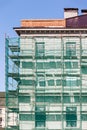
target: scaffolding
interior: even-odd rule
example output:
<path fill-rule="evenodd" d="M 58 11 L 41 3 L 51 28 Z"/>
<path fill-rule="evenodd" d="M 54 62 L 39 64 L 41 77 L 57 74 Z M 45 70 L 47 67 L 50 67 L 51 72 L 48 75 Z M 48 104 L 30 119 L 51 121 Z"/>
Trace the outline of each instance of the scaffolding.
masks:
<path fill-rule="evenodd" d="M 68 36 L 48 37 L 44 36 L 40 37 L 31 37 L 29 36 L 17 38 L 6 38 L 6 76 L 6 130 L 74 130 L 72 129 L 79 130 L 87 130 L 86 123 L 87 125 L 87 80 L 86 82 L 87 76 L 87 38 L 83 37 L 79 35 L 80 36 Z"/>
<path fill-rule="evenodd" d="M 6 72 L 6 130 L 17 130 L 19 129 L 18 118 L 19 112 L 18 99 L 19 93 L 18 95 L 19 90 L 18 90 L 19 88 L 18 87 L 20 82 L 19 71 L 19 67 L 20 63 L 19 58 L 19 54 L 20 50 L 19 45 L 20 41 L 19 43 L 19 38 L 6 38 L 5 41 L 6 42 L 5 51 L 6 53 L 5 54 Z"/>

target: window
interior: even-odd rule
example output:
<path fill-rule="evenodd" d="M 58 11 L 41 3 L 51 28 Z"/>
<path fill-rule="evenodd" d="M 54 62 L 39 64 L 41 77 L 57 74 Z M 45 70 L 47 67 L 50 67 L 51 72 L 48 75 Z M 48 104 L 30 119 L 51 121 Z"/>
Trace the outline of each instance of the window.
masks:
<path fill-rule="evenodd" d="M 62 64 L 63 63 L 59 62 L 50 61 L 49 63 L 49 67 L 52 69 L 54 69 L 61 68 Z"/>
<path fill-rule="evenodd" d="M 35 110 L 37 111 L 35 112 L 41 112 L 45 111 L 45 107 L 43 106 L 36 106 Z"/>
<path fill-rule="evenodd" d="M 39 85 L 43 87 L 47 86 L 46 85 L 46 84 L 44 80 L 44 79 L 41 81 L 39 81 Z"/>
<path fill-rule="evenodd" d="M 57 62 L 52 61 L 48 62 L 37 62 L 36 65 L 37 69 L 56 69 L 61 68 L 61 64 L 62 66 L 61 62 Z"/>
<path fill-rule="evenodd" d="M 87 96 L 83 96 L 81 97 L 82 103 L 87 103 Z"/>
<path fill-rule="evenodd" d="M 76 69 L 78 68 L 78 62 L 73 62 L 73 68 Z"/>
<path fill-rule="evenodd" d="M 46 86 L 45 75 L 44 73 L 37 73 L 37 85 L 40 87 L 45 87 Z"/>
<path fill-rule="evenodd" d="M 83 74 L 87 74 L 87 66 L 81 66 L 82 75 Z"/>
<path fill-rule="evenodd" d="M 87 121 L 87 114 L 81 114 L 81 120 L 83 121 Z"/>
<path fill-rule="evenodd" d="M 71 62 L 65 62 L 65 65 L 66 69 L 71 69 Z"/>
<path fill-rule="evenodd" d="M 36 102 L 45 102 L 45 96 L 36 96 Z"/>
<path fill-rule="evenodd" d="M 62 65 L 61 62 L 57 62 L 52 61 L 48 62 L 44 62 L 44 69 L 56 69 L 61 68 Z"/>
<path fill-rule="evenodd" d="M 52 79 L 48 80 L 48 86 L 54 86 L 54 81 L 55 80 Z"/>
<path fill-rule="evenodd" d="M 42 62 L 37 62 L 36 64 L 36 68 L 39 69 L 43 69 L 44 65 L 44 63 Z"/>
<path fill-rule="evenodd" d="M 66 80 L 62 80 L 62 86 L 66 86 Z"/>
<path fill-rule="evenodd" d="M 62 63 L 60 62 L 56 62 L 56 68 L 62 68 Z"/>
<path fill-rule="evenodd" d="M 45 121 L 46 119 L 46 117 L 45 112 L 36 112 L 35 116 L 35 120 L 38 121 Z"/>
<path fill-rule="evenodd" d="M 77 125 L 77 120 L 76 107 L 66 107 L 66 127 L 76 127 Z"/>
<path fill-rule="evenodd" d="M 82 82 L 80 80 L 72 77 L 73 78 L 68 78 L 70 77 L 66 78 L 67 79 L 62 81 L 63 86 L 72 87 L 76 87 L 80 86 L 80 82 Z"/>
<path fill-rule="evenodd" d="M 20 121 L 34 121 L 35 118 L 33 114 L 19 114 L 19 117 Z"/>
<path fill-rule="evenodd" d="M 61 85 L 61 81 L 62 80 L 58 79 L 56 81 L 56 86 L 60 86 Z"/>
<path fill-rule="evenodd" d="M 30 96 L 19 96 L 19 102 L 22 103 L 30 103 Z"/>
<path fill-rule="evenodd" d="M 35 121 L 35 126 L 38 127 L 45 127 L 45 122 L 43 121 Z"/>
<path fill-rule="evenodd" d="M 70 103 L 70 96 L 63 96 L 63 103 Z"/>
<path fill-rule="evenodd" d="M 49 62 L 44 62 L 44 69 L 50 69 L 50 67 Z"/>
<path fill-rule="evenodd" d="M 45 112 L 45 108 L 42 106 L 36 106 L 35 111 L 36 109 L 35 116 L 35 126 L 38 127 L 45 127 L 46 116 Z"/>
<path fill-rule="evenodd" d="M 51 61 L 50 60 L 49 65 L 51 69 L 55 69 L 56 67 L 56 63 Z"/>
<path fill-rule="evenodd" d="M 80 102 L 80 97 L 78 96 L 74 96 L 74 102 L 76 103 Z"/>
<path fill-rule="evenodd" d="M 70 86 L 68 87 L 72 86 L 76 86 L 76 80 L 68 79 L 70 80 L 66 80 L 66 86 Z"/>
<path fill-rule="evenodd" d="M 57 114 L 53 115 L 55 114 L 48 114 L 50 115 L 46 115 L 46 120 L 49 121 L 61 121 L 61 115 Z"/>
<path fill-rule="evenodd" d="M 36 53 L 35 51 L 36 55 L 35 53 L 36 57 L 40 56 L 38 57 L 43 56 L 44 56 L 45 52 L 44 46 L 44 42 L 36 42 Z"/>
<path fill-rule="evenodd" d="M 39 102 L 43 102 L 56 103 L 61 103 L 61 96 L 36 96 L 36 101 Z"/>
<path fill-rule="evenodd" d="M 76 43 L 74 42 L 67 42 L 66 45 L 66 56 L 76 56 Z"/>
<path fill-rule="evenodd" d="M 33 62 L 22 62 L 22 67 L 26 69 L 33 69 L 34 67 L 34 66 Z"/>
<path fill-rule="evenodd" d="M 68 69 L 77 69 L 78 67 L 78 62 L 73 62 L 67 61 L 69 62 L 65 62 L 65 68 Z"/>
<path fill-rule="evenodd" d="M 32 80 L 28 80 L 22 79 L 21 81 L 21 85 L 26 85 L 31 86 L 35 86 L 36 81 Z"/>

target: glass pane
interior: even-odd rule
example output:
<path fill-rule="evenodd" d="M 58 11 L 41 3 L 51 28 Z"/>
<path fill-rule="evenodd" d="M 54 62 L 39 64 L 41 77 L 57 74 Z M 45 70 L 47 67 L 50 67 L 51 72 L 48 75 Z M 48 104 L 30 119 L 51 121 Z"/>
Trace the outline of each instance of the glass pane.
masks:
<path fill-rule="evenodd" d="M 76 107 L 66 107 L 66 111 L 68 112 L 72 112 L 70 113 L 75 112 L 76 112 Z"/>
<path fill-rule="evenodd" d="M 45 96 L 36 96 L 36 102 L 45 102 Z"/>
<path fill-rule="evenodd" d="M 71 69 L 72 67 L 71 66 L 71 62 L 65 62 L 65 65 L 66 69 Z"/>
<path fill-rule="evenodd" d="M 76 127 L 77 123 L 77 116 L 76 111 L 76 107 L 66 107 L 66 127 Z"/>
<path fill-rule="evenodd" d="M 32 62 L 22 62 L 22 67 L 28 69 L 33 69 L 34 67 L 34 63 Z"/>
<path fill-rule="evenodd" d="M 62 80 L 62 86 L 66 86 L 66 80 Z"/>
<path fill-rule="evenodd" d="M 60 62 L 56 62 L 56 68 L 62 68 L 62 63 Z"/>
<path fill-rule="evenodd" d="M 56 63 L 54 62 L 49 62 L 49 64 L 50 68 L 54 68 L 55 70 L 56 66 Z"/>
<path fill-rule="evenodd" d="M 66 127 L 76 127 L 77 126 L 77 122 L 75 121 L 67 121 L 66 123 Z"/>
<path fill-rule="evenodd" d="M 87 114 L 81 114 L 81 120 L 83 121 L 87 121 Z"/>
<path fill-rule="evenodd" d="M 36 81 L 32 80 L 28 80 L 22 79 L 21 81 L 21 85 L 23 85 L 34 86 Z"/>
<path fill-rule="evenodd" d="M 59 96 L 46 96 L 45 101 L 51 103 L 60 103 L 61 101 L 61 97 Z"/>
<path fill-rule="evenodd" d="M 54 86 L 54 80 L 48 80 L 48 86 Z"/>
<path fill-rule="evenodd" d="M 35 124 L 36 127 L 45 127 L 45 122 L 41 121 L 36 121 Z"/>
<path fill-rule="evenodd" d="M 45 75 L 44 73 L 37 73 L 37 78 L 36 76 L 37 80 L 36 78 L 37 82 L 37 85 L 41 87 L 42 87 L 46 86 Z"/>
<path fill-rule="evenodd" d="M 45 107 L 43 106 L 36 106 L 35 108 L 36 112 L 41 112 L 45 111 Z M 38 97 L 40 97 L 39 95 Z"/>
<path fill-rule="evenodd" d="M 80 86 L 81 84 L 81 80 L 77 80 L 77 86 Z"/>
<path fill-rule="evenodd" d="M 60 86 L 61 84 L 61 80 L 56 80 L 56 86 Z"/>
<path fill-rule="evenodd" d="M 49 62 L 44 62 L 44 69 L 50 69 L 50 67 Z"/>
<path fill-rule="evenodd" d="M 74 102 L 76 103 L 80 102 L 80 97 L 78 96 L 74 96 Z"/>
<path fill-rule="evenodd" d="M 69 87 L 73 86 L 77 86 L 77 84 L 76 80 L 66 80 L 66 86 L 70 86 Z"/>
<path fill-rule="evenodd" d="M 46 120 L 49 121 L 61 121 L 61 115 L 57 115 L 56 113 L 56 115 L 52 114 L 48 114 L 50 115 L 46 115 Z"/>
<path fill-rule="evenodd" d="M 57 121 L 61 121 L 62 119 L 61 115 L 56 115 L 56 119 Z"/>
<path fill-rule="evenodd" d="M 46 120 L 46 116 L 45 112 L 36 112 L 35 117 L 35 121 L 45 121 Z"/>
<path fill-rule="evenodd" d="M 37 102 L 43 102 L 56 103 L 60 103 L 61 101 L 61 97 L 59 96 L 37 96 L 36 99 Z"/>
<path fill-rule="evenodd" d="M 22 121 L 34 121 L 35 117 L 33 114 L 19 114 L 19 119 Z"/>
<path fill-rule="evenodd" d="M 73 68 L 76 69 L 78 68 L 78 62 L 73 62 Z"/>
<path fill-rule="evenodd" d="M 42 62 L 37 62 L 36 64 L 36 68 L 39 69 L 43 69 L 43 67 L 44 63 Z"/>
<path fill-rule="evenodd" d="M 83 74 L 87 74 L 87 66 L 82 66 L 81 69 Z"/>
<path fill-rule="evenodd" d="M 66 45 L 66 56 L 75 56 L 76 54 L 76 46 L 75 42 L 67 42 Z"/>
<path fill-rule="evenodd" d="M 45 81 L 39 81 L 39 85 L 43 87 L 47 86 L 46 85 Z"/>
<path fill-rule="evenodd" d="M 44 42 L 37 42 L 36 45 L 36 56 L 44 56 L 45 53 L 43 52 L 45 51 L 44 46 Z"/>
<path fill-rule="evenodd" d="M 63 96 L 63 102 L 66 103 L 70 103 L 70 96 Z"/>
<path fill-rule="evenodd" d="M 22 103 L 30 103 L 30 96 L 19 96 L 19 102 Z"/>
<path fill-rule="evenodd" d="M 81 99 L 82 103 L 87 103 L 87 96 L 82 96 Z"/>

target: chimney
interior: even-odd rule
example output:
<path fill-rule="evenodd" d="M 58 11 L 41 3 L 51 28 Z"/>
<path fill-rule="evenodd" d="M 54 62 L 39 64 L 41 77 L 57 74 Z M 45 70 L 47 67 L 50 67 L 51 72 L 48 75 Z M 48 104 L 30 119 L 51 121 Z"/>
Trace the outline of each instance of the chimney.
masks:
<path fill-rule="evenodd" d="M 87 14 L 87 9 L 82 9 L 81 12 L 83 15 Z"/>
<path fill-rule="evenodd" d="M 68 18 L 78 16 L 78 8 L 64 8 L 64 18 Z"/>

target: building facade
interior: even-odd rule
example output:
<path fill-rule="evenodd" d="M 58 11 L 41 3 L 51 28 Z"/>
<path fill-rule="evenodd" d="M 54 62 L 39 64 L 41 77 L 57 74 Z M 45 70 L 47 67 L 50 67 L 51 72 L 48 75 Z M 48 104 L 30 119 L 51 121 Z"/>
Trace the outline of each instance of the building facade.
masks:
<path fill-rule="evenodd" d="M 0 92 L 0 130 L 4 130 L 5 126 L 5 92 Z"/>
<path fill-rule="evenodd" d="M 51 20 L 21 20 L 21 27 L 15 27 L 14 29 L 19 37 L 17 38 L 6 38 L 6 98 L 6 130 L 87 130 L 87 17 L 86 10 L 82 10 L 82 15 L 78 17 L 78 8 L 64 8 L 64 14 L 65 18 L 61 20 L 57 19 Z"/>

